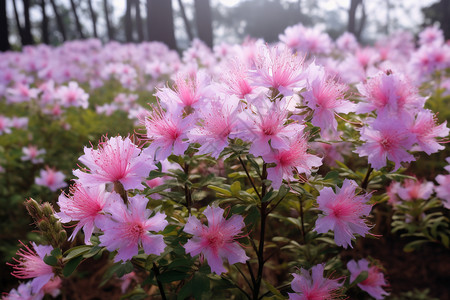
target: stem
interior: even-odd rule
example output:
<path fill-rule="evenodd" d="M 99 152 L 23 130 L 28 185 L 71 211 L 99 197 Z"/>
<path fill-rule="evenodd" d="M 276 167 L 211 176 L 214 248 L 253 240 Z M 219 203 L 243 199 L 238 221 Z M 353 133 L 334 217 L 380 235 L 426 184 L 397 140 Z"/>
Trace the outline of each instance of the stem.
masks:
<path fill-rule="evenodd" d="M 163 300 L 167 300 L 164 289 L 163 285 L 158 278 L 158 277 L 160 274 L 159 269 L 155 262 L 153 262 L 153 267 L 152 269 L 155 274 L 155 276 L 160 292 L 161 296 Z"/>
<path fill-rule="evenodd" d="M 263 196 L 260 195 L 251 176 L 250 175 L 243 161 L 239 155 L 238 157 L 240 162 L 243 167 L 244 170 L 253 188 L 258 196 L 261 201 L 263 197 Z M 264 188 L 264 185 L 263 186 Z M 265 192 L 264 193 L 265 195 Z"/>
<path fill-rule="evenodd" d="M 128 203 L 128 199 L 126 191 L 124 188 L 123 184 L 119 181 L 114 181 L 114 191 L 120 195 L 126 205 Z"/>
<path fill-rule="evenodd" d="M 300 209 L 301 225 L 301 231 L 304 245 L 305 244 L 306 244 L 305 232 L 304 221 L 304 213 L 303 209 L 302 200 L 300 196 L 299 199 Z"/>
<path fill-rule="evenodd" d="M 253 284 L 254 286 L 256 281 L 254 276 L 253 269 L 251 267 L 250 263 L 247 261 L 246 260 L 246 264 L 248 268 L 251 278 Z"/>
<path fill-rule="evenodd" d="M 188 210 L 188 213 L 191 214 L 191 210 L 192 198 L 191 191 L 187 183 L 185 183 L 184 190 L 185 190 L 186 206 Z M 187 176 L 188 176 L 189 170 L 189 164 L 185 162 L 184 167 L 183 169 L 186 175 Z"/>
<path fill-rule="evenodd" d="M 373 169 L 369 163 L 369 166 L 367 170 L 366 174 L 362 182 L 361 187 L 361 188 L 365 190 L 367 188 L 369 181 L 369 179 L 370 175 L 373 170 Z"/>
<path fill-rule="evenodd" d="M 234 265 L 235 267 L 244 279 L 247 284 L 251 290 L 252 288 L 252 286 L 250 282 L 247 277 L 236 264 Z"/>

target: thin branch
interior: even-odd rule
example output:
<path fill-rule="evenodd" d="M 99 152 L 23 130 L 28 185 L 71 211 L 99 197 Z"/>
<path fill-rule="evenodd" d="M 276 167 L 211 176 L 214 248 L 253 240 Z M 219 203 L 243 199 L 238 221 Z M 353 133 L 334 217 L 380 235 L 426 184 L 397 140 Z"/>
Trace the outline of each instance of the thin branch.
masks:
<path fill-rule="evenodd" d="M 258 190 L 255 185 L 252 178 L 249 173 L 243 161 L 239 155 L 238 157 L 240 162 L 243 167 L 244 170 L 253 188 L 257 194 L 260 200 L 262 200 L 262 196 L 259 194 Z"/>

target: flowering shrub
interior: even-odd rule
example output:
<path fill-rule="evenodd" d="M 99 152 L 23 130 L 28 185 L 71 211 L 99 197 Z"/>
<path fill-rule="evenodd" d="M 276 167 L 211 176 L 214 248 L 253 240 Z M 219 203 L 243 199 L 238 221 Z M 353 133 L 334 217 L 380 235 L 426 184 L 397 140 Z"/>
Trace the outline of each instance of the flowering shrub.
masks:
<path fill-rule="evenodd" d="M 70 187 L 51 205 L 41 193 L 29 195 L 44 201 L 27 200 L 26 206 L 40 233 L 39 243 L 18 251 L 13 276 L 29 280 L 10 292 L 5 298 L 66 294 L 65 282 L 77 275 L 77 269 L 88 266 L 90 261 L 101 260 L 104 265 L 103 283 L 120 278 L 125 298 L 142 299 L 150 295 L 164 299 L 211 298 L 333 299 L 362 292 L 379 300 L 390 293 L 380 265 L 363 258 L 347 262 L 342 259 L 342 248 L 353 247 L 357 239 L 373 236 L 372 207 L 389 201 L 394 212 L 392 228 L 403 236 L 415 238 L 405 246 L 405 251 L 412 251 L 427 241 L 449 249 L 447 175 L 438 175 L 435 180 L 440 184 L 433 199 L 433 184 L 427 184 L 407 174 L 410 163 L 442 150 L 450 129 L 426 106 L 429 101 L 445 103 L 440 83 L 446 80 L 450 57 L 445 56 L 434 63 L 416 60 L 426 48 L 447 49 L 444 40 L 421 37 L 418 50 L 407 36 L 394 36 L 385 44 L 389 48 L 361 48 L 348 33 L 334 44 L 324 33 L 298 25 L 287 29 L 277 45 L 266 45 L 260 41 L 211 50 L 196 40 L 181 58 L 158 43 L 135 45 L 109 44 L 103 47 L 97 41 L 73 42 L 54 49 L 43 47 L 26 48 L 25 55 L 14 53 L 3 54 L 12 62 L 0 66 L 9 77 L 2 78 L 4 107 L 32 107 L 45 120 L 57 120 L 64 130 L 74 131 L 80 114 L 107 114 L 124 113 L 138 121 L 135 133 L 105 136 L 84 149 L 84 153 L 72 162 L 73 172 L 64 174 L 48 166 L 34 182 L 54 191 L 65 187 L 71 177 Z M 33 143 L 16 157 L 33 165 L 52 161 L 53 146 L 37 143 L 38 139 L 53 139 L 35 134 L 30 138 Z M 112 103 L 102 103 L 95 110 L 90 100 L 99 90 L 120 86 Z M 156 101 L 146 109 L 139 105 L 135 95 L 155 88 Z M 12 118 L 0 116 L 1 136 L 13 135 Z M 9 158 L 3 160 L 4 168 L 11 168 Z M 93 54 L 80 56 L 81 50 Z M 31 120 L 29 126 L 42 123 Z M 168 77 L 174 80 L 163 86 Z M 121 114 L 111 122 L 119 122 Z"/>

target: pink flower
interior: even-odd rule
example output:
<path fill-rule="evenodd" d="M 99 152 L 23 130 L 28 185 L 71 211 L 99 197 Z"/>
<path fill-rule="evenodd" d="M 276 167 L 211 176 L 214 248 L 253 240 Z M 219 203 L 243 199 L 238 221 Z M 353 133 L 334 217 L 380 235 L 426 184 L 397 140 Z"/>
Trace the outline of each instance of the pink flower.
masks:
<path fill-rule="evenodd" d="M 41 155 L 45 154 L 47 150 L 43 149 L 39 149 L 35 146 L 31 145 L 28 147 L 24 147 L 23 146 L 22 151 L 24 155 L 21 158 L 22 161 L 26 161 L 29 160 L 33 163 L 35 164 L 42 163 L 44 160 L 41 158 L 37 158 Z"/>
<path fill-rule="evenodd" d="M 31 88 L 26 84 L 19 83 L 14 86 L 14 88 L 9 88 L 6 90 L 7 94 L 7 102 L 10 103 L 16 103 L 27 102 L 38 97 L 39 91 L 40 90 L 33 88 Z"/>
<path fill-rule="evenodd" d="M 337 186 L 335 194 L 332 188 L 326 187 L 321 190 L 317 200 L 319 207 L 318 209 L 322 211 L 324 215 L 320 215 L 316 222 L 315 231 L 319 233 L 325 233 L 330 230 L 334 231 L 334 238 L 337 245 L 346 248 L 349 244 L 352 248 L 351 241 L 356 233 L 364 237 L 368 233 L 370 228 L 362 217 L 370 214 L 371 209 L 371 205 L 366 204 L 369 200 L 371 196 L 369 194 L 358 196 L 354 193 L 358 184 L 352 180 L 345 179 L 340 190 Z"/>
<path fill-rule="evenodd" d="M 31 282 L 26 282 L 20 284 L 17 289 L 13 289 L 6 295 L 1 299 L 6 300 L 40 300 L 44 298 L 44 293 L 42 290 L 37 293 L 33 293 L 32 291 L 32 287 Z"/>
<path fill-rule="evenodd" d="M 379 73 L 364 84 L 359 84 L 357 87 L 360 92 L 368 102 L 361 102 L 358 106 L 357 113 L 364 113 L 376 110 L 379 114 L 389 112 L 393 114 L 398 114 L 405 111 L 417 110 L 422 108 L 425 102 L 425 99 L 419 95 L 415 87 L 401 74 L 388 71 Z"/>
<path fill-rule="evenodd" d="M 88 106 L 88 100 L 89 96 L 83 89 L 79 87 L 77 82 L 71 81 L 68 86 L 62 86 L 58 88 L 57 92 L 57 96 L 61 101 L 62 106 L 67 107 L 73 106 L 76 107 L 81 107 L 87 110 Z"/>
<path fill-rule="evenodd" d="M 10 274 L 20 279 L 28 279 L 33 278 L 31 285 L 31 290 L 33 294 L 38 294 L 42 289 L 55 275 L 51 266 L 47 265 L 43 260 L 45 256 L 50 254 L 53 249 L 52 246 L 37 245 L 32 241 L 33 250 L 26 245 L 22 244 L 25 248 L 17 250 L 18 259 L 12 258 L 19 264 L 10 264 L 15 270 Z"/>
<path fill-rule="evenodd" d="M 445 208 L 450 209 L 450 175 L 439 175 L 436 177 L 436 181 L 440 184 L 435 189 L 438 197 L 442 200 L 443 205 Z"/>
<path fill-rule="evenodd" d="M 309 76 L 308 80 L 307 91 L 301 93 L 306 102 L 306 105 L 314 111 L 312 120 L 312 124 L 319 127 L 323 130 L 331 128 L 335 131 L 337 130 L 337 122 L 335 118 L 335 113 L 348 113 L 355 110 L 355 105 L 352 103 L 344 99 L 347 86 L 334 82 L 331 78 L 327 78 L 325 71 L 322 67 L 317 67 L 310 66 L 310 68 L 314 68 L 313 74 Z"/>
<path fill-rule="evenodd" d="M 441 145 L 436 141 L 436 137 L 444 137 L 448 136 L 449 132 L 449 128 L 447 128 L 447 121 L 437 126 L 437 119 L 431 111 L 427 110 L 422 110 L 418 112 L 411 129 L 411 132 L 415 134 L 419 146 L 421 150 L 425 152 L 429 155 L 444 149 L 444 146 Z"/>
<path fill-rule="evenodd" d="M 289 180 L 295 180 L 294 173 L 300 174 L 304 172 L 307 176 L 311 173 L 311 169 L 322 165 L 321 158 L 311 154 L 307 153 L 308 144 L 305 138 L 299 135 L 290 141 L 288 149 L 276 150 L 263 156 L 264 161 L 268 163 L 276 163 L 275 167 L 266 169 L 268 174 L 267 179 L 272 180 L 272 185 L 274 189 L 278 189 L 281 185 L 282 179 Z"/>
<path fill-rule="evenodd" d="M 360 288 L 376 299 L 383 299 L 383 297 L 390 294 L 383 290 L 382 286 L 386 286 L 387 282 L 385 281 L 383 273 L 375 266 L 369 267 L 369 263 L 366 259 L 362 259 L 357 262 L 353 260 L 348 262 L 347 267 L 351 274 L 350 277 L 350 281 L 353 282 L 358 276 L 362 271 L 367 271 L 368 275 L 367 279 L 358 284 Z"/>
<path fill-rule="evenodd" d="M 142 182 L 151 170 L 155 169 L 149 156 L 141 154 L 141 150 L 127 137 L 124 139 L 119 136 L 111 138 L 105 138 L 105 141 L 100 143 L 97 150 L 85 147 L 83 155 L 78 159 L 88 168 L 87 173 L 80 170 L 74 170 L 73 173 L 84 186 L 93 186 L 106 183 L 112 183 L 117 181 L 121 182 L 126 190 L 133 189 L 144 189 Z"/>
<path fill-rule="evenodd" d="M 11 119 L 2 115 L 0 115 L 0 135 L 5 134 L 9 134 L 11 133 L 12 123 Z"/>
<path fill-rule="evenodd" d="M 83 228 L 85 236 L 85 244 L 90 244 L 90 238 L 98 220 L 104 217 L 103 211 L 105 206 L 116 201 L 122 201 L 120 196 L 115 193 L 109 193 L 105 191 L 103 186 L 85 187 L 80 184 L 75 184 L 71 189 L 71 194 L 67 195 L 63 193 L 58 197 L 58 204 L 60 208 L 60 212 L 55 214 L 60 219 L 62 223 L 67 223 L 73 221 L 79 221 L 72 234 L 69 240 L 73 240 L 80 229 Z"/>
<path fill-rule="evenodd" d="M 239 262 L 244 263 L 249 259 L 243 250 L 235 240 L 245 225 L 243 221 L 243 217 L 239 215 L 235 215 L 227 220 L 223 217 L 224 210 L 219 207 L 214 207 L 208 206 L 203 213 L 206 217 L 208 221 L 208 226 L 204 225 L 194 216 L 190 216 L 184 228 L 185 232 L 194 235 L 184 246 L 186 252 L 193 256 L 200 254 L 206 258 L 212 272 L 219 274 L 227 271 L 223 265 L 223 260 L 227 259 L 230 265 Z"/>
<path fill-rule="evenodd" d="M 281 150 L 285 150 L 289 148 L 290 141 L 296 138 L 299 133 L 303 131 L 304 127 L 296 122 L 287 124 L 288 110 L 279 103 L 273 103 L 266 107 L 265 108 L 262 104 L 255 113 L 243 114 L 241 118 L 241 126 L 246 130 L 242 130 L 239 136 L 243 140 L 252 142 L 249 152 L 255 156 L 261 156 L 269 153 L 274 149 Z"/>
<path fill-rule="evenodd" d="M 59 189 L 67 186 L 67 183 L 63 180 L 65 179 L 65 175 L 60 171 L 56 171 L 56 170 L 52 168 L 46 167 L 46 169 L 44 170 L 40 170 L 40 177 L 36 177 L 34 182 L 38 185 L 44 186 L 48 187 L 51 191 L 55 192 Z"/>
<path fill-rule="evenodd" d="M 137 255 L 139 246 L 143 247 L 145 253 L 149 255 L 151 254 L 160 255 L 164 250 L 165 246 L 163 235 L 150 233 L 150 231 L 154 232 L 158 232 L 164 229 L 168 223 L 165 219 L 166 215 L 163 213 L 157 212 L 154 216 L 150 218 L 152 211 L 146 208 L 148 199 L 139 194 L 128 199 L 129 203 L 128 207 L 121 201 L 114 202 L 105 210 L 111 214 L 111 218 L 103 218 L 99 220 L 97 225 L 105 233 L 99 237 L 100 241 L 100 246 L 105 246 L 110 251 L 117 250 L 117 254 L 114 259 L 114 262 L 131 260 L 133 256 Z"/>
<path fill-rule="evenodd" d="M 410 162 L 415 160 L 414 156 L 408 153 L 407 150 L 410 150 L 416 139 L 415 135 L 411 133 L 401 121 L 390 116 L 381 115 L 373 122 L 371 127 L 363 127 L 361 130 L 361 140 L 366 141 L 363 145 L 358 147 L 354 152 L 358 153 L 361 156 L 368 156 L 368 161 L 377 171 L 386 165 L 386 159 L 392 160 L 395 164 L 395 171 L 401 166 L 401 162 Z"/>
<path fill-rule="evenodd" d="M 420 199 L 427 200 L 431 195 L 433 193 L 434 185 L 432 182 L 423 182 L 416 180 L 410 179 L 406 179 L 402 186 L 397 189 L 397 193 L 400 198 L 406 201 L 410 201 Z"/>
<path fill-rule="evenodd" d="M 291 283 L 291 286 L 295 293 L 288 293 L 290 300 L 325 300 L 338 299 L 339 294 L 337 291 L 342 285 L 344 283 L 339 283 L 337 279 L 329 279 L 323 277 L 324 266 L 322 263 L 312 267 L 312 274 L 308 271 L 302 268 L 301 269 L 301 275 L 297 274 L 291 274 L 295 277 Z"/>
<path fill-rule="evenodd" d="M 304 85 L 305 75 L 303 65 L 303 59 L 292 54 L 289 48 L 283 46 L 270 48 L 268 46 L 261 48 L 255 62 L 255 69 L 250 71 L 250 77 L 255 85 L 259 85 L 277 90 L 285 96 L 291 96 L 296 90 L 300 90 Z"/>
<path fill-rule="evenodd" d="M 235 138 L 238 128 L 238 110 L 239 100 L 235 97 L 229 97 L 225 100 L 219 99 L 213 100 L 199 110 L 197 114 L 199 117 L 198 125 L 189 131 L 187 135 L 190 143 L 198 143 L 201 145 L 197 154 L 202 154 L 211 153 L 212 157 L 217 159 L 222 151 L 228 144 L 228 138 Z"/>
<path fill-rule="evenodd" d="M 180 110 L 170 111 L 164 112 L 161 107 L 153 107 L 153 111 L 148 116 L 145 120 L 145 125 L 147 132 L 147 137 L 151 142 L 147 150 L 157 160 L 164 160 L 172 153 L 176 155 L 183 155 L 189 145 L 189 143 L 183 139 L 187 139 L 187 133 L 191 126 L 192 122 L 192 115 L 183 118 Z"/>

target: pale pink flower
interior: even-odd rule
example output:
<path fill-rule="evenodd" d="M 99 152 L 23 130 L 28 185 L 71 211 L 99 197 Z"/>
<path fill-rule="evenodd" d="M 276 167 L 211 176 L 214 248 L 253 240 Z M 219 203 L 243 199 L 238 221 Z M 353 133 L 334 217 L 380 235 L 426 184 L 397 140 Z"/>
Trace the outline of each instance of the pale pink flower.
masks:
<path fill-rule="evenodd" d="M 279 47 L 271 47 L 266 46 L 262 48 L 261 47 L 255 62 L 255 69 L 250 70 L 249 76 L 255 85 L 259 85 L 277 90 L 285 96 L 291 96 L 294 92 L 304 87 L 305 81 L 305 76 L 303 64 L 303 58 L 301 58 L 292 54 L 289 48 L 280 45 Z"/>
<path fill-rule="evenodd" d="M 66 86 L 62 86 L 58 88 L 56 97 L 60 99 L 62 107 L 69 107 L 73 106 L 76 107 L 80 107 L 86 109 L 88 108 L 88 100 L 89 96 L 83 89 L 79 87 L 77 82 L 72 81 Z"/>
<path fill-rule="evenodd" d="M 74 229 L 72 234 L 69 240 L 73 240 L 80 229 L 83 228 L 85 239 L 85 244 L 91 244 L 90 239 L 94 229 L 99 219 L 104 218 L 104 207 L 116 201 L 121 201 L 121 197 L 114 192 L 110 193 L 105 191 L 102 185 L 90 187 L 85 187 L 80 184 L 76 184 L 71 187 L 70 194 L 61 194 L 58 199 L 58 204 L 61 212 L 54 214 L 60 219 L 62 223 L 66 223 L 74 221 L 78 221 L 77 225 Z"/>
<path fill-rule="evenodd" d="M 189 131 L 187 135 L 190 143 L 198 143 L 201 145 L 197 154 L 204 154 L 211 153 L 211 156 L 217 159 L 222 151 L 228 144 L 228 138 L 235 138 L 238 128 L 239 115 L 238 112 L 239 99 L 235 97 L 229 97 L 225 100 L 220 99 L 212 100 L 197 112 L 199 119 L 196 126 Z"/>
<path fill-rule="evenodd" d="M 382 286 L 386 286 L 387 282 L 385 281 L 383 273 L 375 266 L 369 267 L 369 263 L 366 259 L 362 259 L 357 262 L 353 260 L 348 262 L 347 267 L 351 274 L 350 277 L 350 282 L 354 281 L 362 271 L 368 271 L 368 278 L 357 284 L 360 288 L 376 299 L 381 299 L 390 294 L 383 290 Z"/>
<path fill-rule="evenodd" d="M 249 152 L 255 156 L 260 156 L 272 152 L 272 149 L 284 150 L 289 148 L 290 141 L 296 138 L 298 134 L 302 132 L 305 127 L 296 122 L 287 124 L 289 111 L 282 105 L 277 102 L 266 107 L 262 105 L 253 113 L 249 110 L 247 114 L 242 114 L 241 119 L 241 127 L 243 128 L 238 137 L 246 141 L 252 142 Z M 265 99 L 260 100 L 264 101 Z"/>
<path fill-rule="evenodd" d="M 268 174 L 267 179 L 271 180 L 273 188 L 278 189 L 281 185 L 283 179 L 288 180 L 295 180 L 294 174 L 303 174 L 310 175 L 312 168 L 316 168 L 323 164 L 322 163 L 321 158 L 306 152 L 309 147 L 307 141 L 303 136 L 299 135 L 291 140 L 287 149 L 275 150 L 263 156 L 264 161 L 268 163 L 275 163 L 277 166 L 267 169 Z"/>
<path fill-rule="evenodd" d="M 224 72 L 221 79 L 222 83 L 220 87 L 226 95 L 234 95 L 243 100 L 250 102 L 258 96 L 258 94 L 262 92 L 261 89 L 251 84 L 247 70 L 247 68 L 242 62 L 234 60 L 230 65 L 227 71 Z"/>
<path fill-rule="evenodd" d="M 355 36 L 351 33 L 347 32 L 344 32 L 336 41 L 336 45 L 339 49 L 344 51 L 353 52 L 357 49 L 358 49 L 359 45 L 357 41 Z"/>
<path fill-rule="evenodd" d="M 316 222 L 315 231 L 319 233 L 325 233 L 330 230 L 334 231 L 334 238 L 337 245 L 347 248 L 348 244 L 352 248 L 351 240 L 355 238 L 354 233 L 364 236 L 369 232 L 370 228 L 362 217 L 370 215 L 371 205 L 366 204 L 369 200 L 371 196 L 368 194 L 358 196 L 354 193 L 357 187 L 356 181 L 345 179 L 341 188 L 336 187 L 336 194 L 331 187 L 326 187 L 321 190 L 320 195 L 316 198 L 319 205 L 318 209 L 322 211 L 324 215 L 320 215 Z"/>
<path fill-rule="evenodd" d="M 345 99 L 345 93 L 347 89 L 345 85 L 334 82 L 333 79 L 326 76 L 324 68 L 311 66 L 308 68 L 313 68 L 315 69 L 308 78 L 307 83 L 307 90 L 301 93 L 305 100 L 308 107 L 313 110 L 313 117 L 311 121 L 313 125 L 317 126 L 324 130 L 331 128 L 335 132 L 337 129 L 337 122 L 335 118 L 335 113 L 348 113 L 354 111 L 355 105 Z"/>
<path fill-rule="evenodd" d="M 65 175 L 60 171 L 56 171 L 56 170 L 52 168 L 46 167 L 45 171 L 44 169 L 40 170 L 40 176 L 35 178 L 35 183 L 38 185 L 45 186 L 49 188 L 50 190 L 54 192 L 61 188 L 67 187 L 67 183 L 63 180 L 65 179 Z"/>
<path fill-rule="evenodd" d="M 444 149 L 444 146 L 441 145 L 436 141 L 436 137 L 444 137 L 448 136 L 450 130 L 447 126 L 447 121 L 437 126 L 437 118 L 431 111 L 427 110 L 422 110 L 418 112 L 418 113 L 410 129 L 412 133 L 416 135 L 417 142 L 421 150 L 429 155 Z"/>
<path fill-rule="evenodd" d="M 450 175 L 439 175 L 436 177 L 436 181 L 440 184 L 435 188 L 436 194 L 437 192 L 437 197 L 441 199 L 443 204 L 445 208 L 450 209 Z"/>
<path fill-rule="evenodd" d="M 11 126 L 17 129 L 26 129 L 28 125 L 29 119 L 26 117 L 21 117 L 13 116 L 11 120 Z"/>
<path fill-rule="evenodd" d="M 339 294 L 338 289 L 344 284 L 338 282 L 338 279 L 329 279 L 323 277 L 324 268 L 324 264 L 319 264 L 312 267 L 311 272 L 301 268 L 301 274 L 297 274 L 293 273 L 294 278 L 292 282 L 291 281 L 291 286 L 295 293 L 288 293 L 290 300 L 330 300 L 339 298 Z"/>
<path fill-rule="evenodd" d="M 387 189 L 386 193 L 389 198 L 388 201 L 389 204 L 394 205 L 399 202 L 399 200 L 397 196 L 398 190 L 399 190 L 401 186 L 399 182 L 393 181 L 392 181 L 390 185 L 387 188 Z"/>
<path fill-rule="evenodd" d="M 133 189 L 143 189 L 142 181 L 147 177 L 151 170 L 155 169 L 150 157 L 141 154 L 141 150 L 127 137 L 124 139 L 119 136 L 111 138 L 105 138 L 105 141 L 100 143 L 97 150 L 85 147 L 83 155 L 78 159 L 89 169 L 84 172 L 78 169 L 72 172 L 84 186 L 94 186 L 107 183 L 113 183 L 117 181 L 121 182 L 126 190 Z"/>
<path fill-rule="evenodd" d="M 156 160 L 164 160 L 172 153 L 176 155 L 182 155 L 187 149 L 189 145 L 187 141 L 187 133 L 192 125 L 192 114 L 183 118 L 180 110 L 178 109 L 171 111 L 164 112 L 161 107 L 154 106 L 152 112 L 147 117 L 144 122 L 147 132 L 147 137 L 150 141 L 150 145 L 147 149 Z"/>
<path fill-rule="evenodd" d="M 279 39 L 290 48 L 301 52 L 304 54 L 325 54 L 330 52 L 332 43 L 330 38 L 327 33 L 322 32 L 318 27 L 310 28 L 305 28 L 302 24 L 298 24 L 286 28 L 283 34 L 279 34 Z"/>
<path fill-rule="evenodd" d="M 33 293 L 32 290 L 32 286 L 30 281 L 22 283 L 16 288 L 18 289 L 12 289 L 8 294 L 3 296 L 1 300 L 40 300 L 44 298 L 44 293 L 41 289 L 38 293 Z"/>
<path fill-rule="evenodd" d="M 138 252 L 139 247 L 142 246 L 145 254 L 151 254 L 160 255 L 166 246 L 163 239 L 163 235 L 150 233 L 150 231 L 155 232 L 162 231 L 167 225 L 166 214 L 158 212 L 151 218 L 152 211 L 146 208 L 148 199 L 139 194 L 135 196 L 128 198 L 128 208 L 122 201 L 118 201 L 107 207 L 106 211 L 111 214 L 111 218 L 103 218 L 99 220 L 98 226 L 105 233 L 99 237 L 100 241 L 100 246 L 105 246 L 110 251 L 117 250 L 117 254 L 114 259 L 115 262 L 131 260 Z"/>
<path fill-rule="evenodd" d="M 40 156 L 46 153 L 46 150 L 44 149 L 38 149 L 37 146 L 30 145 L 29 147 L 24 147 L 23 146 L 22 151 L 24 155 L 21 158 L 22 161 L 26 161 L 28 160 L 35 164 L 41 163 L 44 161 L 43 159 L 38 156 Z"/>
<path fill-rule="evenodd" d="M 413 52 L 410 62 L 410 66 L 413 71 L 418 75 L 419 81 L 423 81 L 428 80 L 428 76 L 424 76 L 431 74 L 437 70 L 442 70 L 450 66 L 450 48 L 447 44 L 441 45 L 435 43 L 421 46 L 414 54 Z"/>
<path fill-rule="evenodd" d="M 418 93 L 416 88 L 401 74 L 388 71 L 387 73 L 381 72 L 371 78 L 364 84 L 356 85 L 359 91 L 368 102 L 360 102 L 357 109 L 357 113 L 364 113 L 376 110 L 379 114 L 387 111 L 393 114 L 398 114 L 405 111 L 418 110 L 422 108 L 425 102 L 425 98 L 421 97 Z"/>
<path fill-rule="evenodd" d="M 22 243 L 25 249 L 19 249 L 16 254 L 20 257 L 17 259 L 13 258 L 17 264 L 10 264 L 15 270 L 10 274 L 20 279 L 29 279 L 34 278 L 31 282 L 31 290 L 33 294 L 38 294 L 42 289 L 55 275 L 51 266 L 47 265 L 43 260 L 45 256 L 50 254 L 53 249 L 53 246 L 36 245 L 33 241 L 32 243 L 33 249 Z"/>
<path fill-rule="evenodd" d="M 425 45 L 434 44 L 441 45 L 443 44 L 445 40 L 443 32 L 439 28 L 438 26 L 429 26 L 424 29 L 419 35 L 419 44 L 421 45 Z"/>
<path fill-rule="evenodd" d="M 363 127 L 361 130 L 361 140 L 366 142 L 363 145 L 358 147 L 354 152 L 358 153 L 361 156 L 368 156 L 368 161 L 374 168 L 378 170 L 387 165 L 385 160 L 389 159 L 395 163 L 395 171 L 401 166 L 401 162 L 410 162 L 415 160 L 414 156 L 406 151 L 411 150 L 411 149 L 416 140 L 416 136 L 408 130 L 401 120 L 392 118 L 393 117 L 384 115 L 378 117 L 371 125 L 371 127 Z"/>
<path fill-rule="evenodd" d="M 5 134 L 9 134 L 11 133 L 12 123 L 11 119 L 2 115 L 0 115 L 0 135 Z"/>
<path fill-rule="evenodd" d="M 27 84 L 19 83 L 12 88 L 5 89 L 7 94 L 6 96 L 8 103 L 16 103 L 27 102 L 37 98 L 39 93 L 39 90 L 34 88 L 30 88 Z"/>
<path fill-rule="evenodd" d="M 416 180 L 410 179 L 406 179 L 403 184 L 397 189 L 397 193 L 400 198 L 406 201 L 409 201 L 421 199 L 426 200 L 430 197 L 434 190 L 434 184 L 431 182 L 423 182 Z"/>
<path fill-rule="evenodd" d="M 227 271 L 223 265 L 223 260 L 226 258 L 231 265 L 239 262 L 244 264 L 249 258 L 236 241 L 245 225 L 241 215 L 235 215 L 227 220 L 223 217 L 224 210 L 219 207 L 208 206 L 203 213 L 206 217 L 208 221 L 208 226 L 204 225 L 194 216 L 190 216 L 184 228 L 185 232 L 194 235 L 184 246 L 186 252 L 193 256 L 200 254 L 205 257 L 213 273 L 220 274 Z"/>

